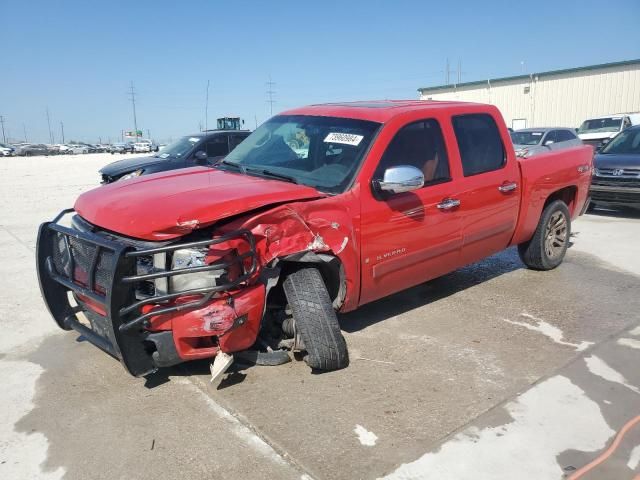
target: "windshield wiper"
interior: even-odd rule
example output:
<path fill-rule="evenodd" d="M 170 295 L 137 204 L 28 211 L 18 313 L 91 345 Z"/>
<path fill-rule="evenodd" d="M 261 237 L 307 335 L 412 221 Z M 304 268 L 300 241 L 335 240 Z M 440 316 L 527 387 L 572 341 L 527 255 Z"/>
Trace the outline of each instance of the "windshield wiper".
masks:
<path fill-rule="evenodd" d="M 255 173 L 262 176 L 269 177 L 291 183 L 298 184 L 298 181 L 294 177 L 279 173 L 271 171 L 267 169 L 255 168 L 250 168 L 244 167 L 246 172 Z"/>
<path fill-rule="evenodd" d="M 221 160 L 221 161 L 216 164 L 219 165 L 221 164 L 232 167 L 240 171 L 241 173 L 246 174 L 246 167 L 245 167 L 238 163 L 232 162 L 230 162 L 226 160 Z"/>

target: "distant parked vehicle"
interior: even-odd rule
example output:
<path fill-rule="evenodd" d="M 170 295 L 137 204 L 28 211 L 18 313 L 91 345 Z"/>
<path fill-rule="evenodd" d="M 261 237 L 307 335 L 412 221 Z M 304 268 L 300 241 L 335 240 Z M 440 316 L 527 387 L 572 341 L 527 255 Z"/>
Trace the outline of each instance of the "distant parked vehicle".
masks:
<path fill-rule="evenodd" d="M 0 156 L 14 156 L 16 151 L 16 150 L 13 146 L 5 144 L 0 143 Z"/>
<path fill-rule="evenodd" d="M 222 159 L 249 135 L 251 131 L 241 131 L 213 130 L 184 137 L 169 145 L 153 156 L 119 160 L 107 165 L 100 170 L 103 183 L 111 183 L 118 180 L 123 180 L 147 174 L 202 165 L 212 165 Z"/>
<path fill-rule="evenodd" d="M 594 161 L 594 171 L 590 188 L 591 206 L 620 207 L 628 207 L 640 209 L 640 126 L 634 126 L 623 131 L 615 137 L 596 154 Z"/>
<path fill-rule="evenodd" d="M 74 154 L 85 154 L 89 153 L 90 149 L 87 145 L 78 144 L 74 144 L 72 145 L 68 145 L 68 148 L 67 153 Z"/>
<path fill-rule="evenodd" d="M 48 155 L 52 153 L 47 145 L 41 144 L 30 144 L 22 147 L 19 151 L 19 155 L 25 156 Z"/>
<path fill-rule="evenodd" d="M 634 125 L 640 125 L 640 113 L 630 113 L 626 114 L 617 114 L 585 120 L 579 128 L 577 132 L 580 139 L 586 144 L 593 145 L 596 149 L 600 148 L 619 133 L 624 130 Z"/>
<path fill-rule="evenodd" d="M 114 143 L 116 144 L 112 144 L 110 150 L 109 150 L 111 154 L 118 153 L 133 153 L 134 151 L 134 147 L 132 143 Z"/>
<path fill-rule="evenodd" d="M 147 139 L 139 139 L 137 143 L 138 144 L 140 145 L 141 150 L 137 150 L 135 151 L 155 152 L 159 151 L 159 147 L 156 143 L 151 140 Z"/>
<path fill-rule="evenodd" d="M 138 142 L 134 143 L 134 152 L 139 153 L 150 153 L 151 151 L 151 143 L 143 142 Z"/>
<path fill-rule="evenodd" d="M 528 128 L 515 131 L 510 134 L 517 157 L 526 158 L 539 153 L 547 152 L 551 150 L 559 150 L 582 145 L 582 141 L 577 136 L 573 130 L 569 128 Z"/>

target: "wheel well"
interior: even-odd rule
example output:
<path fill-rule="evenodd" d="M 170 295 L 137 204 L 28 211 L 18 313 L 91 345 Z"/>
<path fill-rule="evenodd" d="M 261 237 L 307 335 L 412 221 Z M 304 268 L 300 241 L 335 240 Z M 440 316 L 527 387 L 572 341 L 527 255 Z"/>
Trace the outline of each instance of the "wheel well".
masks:
<path fill-rule="evenodd" d="M 317 268 L 320 272 L 330 297 L 336 310 L 342 305 L 346 292 L 346 285 L 344 268 L 340 259 L 332 255 L 318 254 L 308 252 L 301 255 L 296 255 L 282 259 L 277 264 L 280 269 L 279 279 L 277 284 L 269 293 L 269 303 L 282 304 L 286 303 L 282 286 L 284 279 L 292 273 L 300 269 L 310 267 Z"/>
<path fill-rule="evenodd" d="M 569 186 L 554 192 L 549 196 L 545 202 L 543 209 L 547 207 L 551 203 L 556 200 L 562 200 L 567 206 L 571 214 L 573 215 L 575 206 L 575 201 L 577 193 L 577 186 Z"/>

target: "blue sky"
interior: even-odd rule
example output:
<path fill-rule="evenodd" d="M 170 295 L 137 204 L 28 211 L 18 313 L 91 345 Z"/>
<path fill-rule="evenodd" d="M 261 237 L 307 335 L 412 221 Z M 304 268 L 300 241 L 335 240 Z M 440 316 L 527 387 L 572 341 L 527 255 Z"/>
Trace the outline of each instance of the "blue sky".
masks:
<path fill-rule="evenodd" d="M 11 138 L 22 139 L 24 123 L 29 141 L 49 141 L 45 110 L 48 105 L 56 142 L 60 140 L 60 121 L 64 122 L 66 139 L 118 141 L 121 129 L 133 129 L 131 106 L 126 93 L 132 80 L 137 90 L 138 125 L 159 141 L 196 131 L 203 122 L 206 84 L 210 79 L 209 126 L 218 116 L 234 114 L 245 118 L 248 128 L 270 117 L 265 84 L 271 74 L 275 92 L 274 112 L 305 104 L 328 101 L 388 98 L 416 98 L 416 88 L 444 83 L 447 57 L 454 70 L 460 58 L 465 81 L 640 58 L 639 0 L 604 1 L 455 1 L 266 1 L 58 1 L 0 0 L 1 44 L 0 109 Z"/>

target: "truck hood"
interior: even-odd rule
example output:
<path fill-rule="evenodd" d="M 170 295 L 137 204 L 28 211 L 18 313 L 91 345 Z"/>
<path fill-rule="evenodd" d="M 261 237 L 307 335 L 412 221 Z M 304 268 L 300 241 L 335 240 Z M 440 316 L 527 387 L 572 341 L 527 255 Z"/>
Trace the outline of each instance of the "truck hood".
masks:
<path fill-rule="evenodd" d="M 311 187 L 224 171 L 206 167 L 194 167 L 149 175 L 105 185 L 84 193 L 77 199 L 74 208 L 81 217 L 95 225 L 122 235 L 140 239 L 161 241 L 176 238 L 222 219 L 263 207 L 275 204 L 324 197 L 322 193 Z"/>
<path fill-rule="evenodd" d="M 594 161 L 595 168 L 611 168 L 615 169 L 636 168 L 640 168 L 640 154 L 596 154 Z"/>
<path fill-rule="evenodd" d="M 584 133 L 578 134 L 578 137 L 582 140 L 597 140 L 611 138 L 618 134 L 619 132 L 615 131 L 617 132 L 604 132 Z"/>
<path fill-rule="evenodd" d="M 148 166 L 170 160 L 151 156 L 149 157 L 141 157 L 129 158 L 115 161 L 104 166 L 99 172 L 102 175 L 107 175 L 111 177 L 116 177 L 139 169 Z"/>

